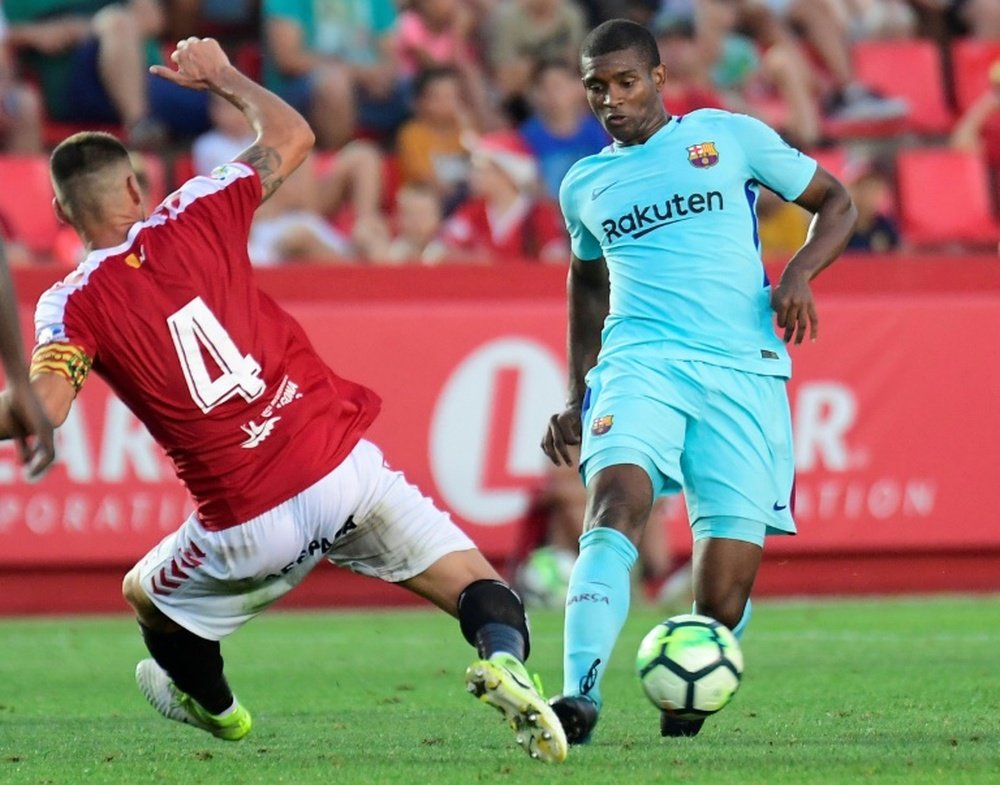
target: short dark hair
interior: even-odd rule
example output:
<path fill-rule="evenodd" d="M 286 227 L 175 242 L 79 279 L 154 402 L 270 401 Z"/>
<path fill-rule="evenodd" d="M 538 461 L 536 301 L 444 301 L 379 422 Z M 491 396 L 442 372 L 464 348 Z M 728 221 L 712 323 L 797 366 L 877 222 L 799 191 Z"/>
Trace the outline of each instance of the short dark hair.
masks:
<path fill-rule="evenodd" d="M 452 80 L 458 80 L 460 75 L 457 69 L 450 66 L 432 66 L 419 71 L 414 78 L 413 83 L 413 95 L 415 99 L 419 99 L 423 97 L 430 86 L 437 81 Z"/>
<path fill-rule="evenodd" d="M 662 62 L 654 35 L 645 27 L 633 21 L 622 19 L 611 19 L 600 24 L 588 34 L 581 45 L 580 57 L 595 57 L 615 52 L 633 49 L 639 54 L 644 64 L 651 70 Z"/>
<path fill-rule="evenodd" d="M 91 174 L 112 163 L 117 163 L 128 159 L 128 152 L 124 145 L 113 135 L 103 132 L 80 132 L 69 137 L 56 146 L 51 155 L 50 162 L 50 171 L 55 182 L 62 183 L 80 175 Z"/>
<path fill-rule="evenodd" d="M 56 146 L 50 157 L 50 172 L 54 187 L 64 208 L 74 215 L 82 211 L 95 211 L 99 208 L 100 194 L 94 193 L 92 177 L 111 165 L 123 163 L 130 165 L 128 150 L 115 136 L 102 132 L 80 132 L 69 137 Z"/>

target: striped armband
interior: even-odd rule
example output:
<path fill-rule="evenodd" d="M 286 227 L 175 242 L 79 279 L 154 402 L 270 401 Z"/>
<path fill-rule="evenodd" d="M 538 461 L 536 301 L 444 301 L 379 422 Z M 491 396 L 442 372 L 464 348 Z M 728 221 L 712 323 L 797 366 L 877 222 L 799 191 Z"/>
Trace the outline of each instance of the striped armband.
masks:
<path fill-rule="evenodd" d="M 67 379 L 73 386 L 75 390 L 79 391 L 87 377 L 92 366 L 92 359 L 79 347 L 71 344 L 54 342 L 38 346 L 33 352 L 30 370 L 31 376 L 41 373 L 54 373 Z"/>

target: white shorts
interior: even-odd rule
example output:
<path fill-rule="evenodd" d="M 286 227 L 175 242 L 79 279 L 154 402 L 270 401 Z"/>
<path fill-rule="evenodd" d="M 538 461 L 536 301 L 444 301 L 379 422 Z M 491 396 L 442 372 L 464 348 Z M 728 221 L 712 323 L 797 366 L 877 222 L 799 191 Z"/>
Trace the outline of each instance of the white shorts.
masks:
<path fill-rule="evenodd" d="M 448 553 L 475 549 L 474 543 L 451 520 L 401 474 L 386 466 L 380 449 L 363 439 L 340 466 L 308 489 L 263 514 L 237 526 L 218 531 L 206 531 L 193 513 L 177 531 L 167 536 L 137 564 L 142 588 L 158 609 L 177 624 L 208 640 L 222 640 L 297 585 L 324 558 L 336 565 L 392 583 L 415 577 Z"/>

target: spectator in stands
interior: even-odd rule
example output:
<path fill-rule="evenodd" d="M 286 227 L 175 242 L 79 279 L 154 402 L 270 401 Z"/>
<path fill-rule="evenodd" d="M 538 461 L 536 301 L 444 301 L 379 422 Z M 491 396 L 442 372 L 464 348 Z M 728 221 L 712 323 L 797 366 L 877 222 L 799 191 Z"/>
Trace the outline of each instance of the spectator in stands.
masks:
<path fill-rule="evenodd" d="M 533 115 L 520 126 L 520 133 L 538 162 L 542 184 L 547 197 L 557 199 L 561 181 L 573 163 L 585 156 L 594 154 L 610 143 L 610 139 L 587 105 L 585 94 L 578 72 L 566 60 L 551 60 L 538 62 L 533 75 L 528 96 Z"/>
<path fill-rule="evenodd" d="M 847 20 L 836 12 L 835 0 L 740 0 L 742 7 L 742 24 L 752 31 L 757 42 L 767 48 L 798 34 L 820 61 L 823 76 L 830 84 L 826 98 L 826 113 L 832 119 L 844 121 L 873 121 L 904 117 L 908 112 L 906 101 L 882 97 L 856 80 L 850 55 L 850 40 L 846 26 Z"/>
<path fill-rule="evenodd" d="M 480 130 L 491 130 L 498 126 L 499 117 L 490 99 L 490 88 L 472 42 L 476 20 L 472 7 L 463 0 L 412 0 L 400 16 L 399 30 L 396 39 L 403 74 L 412 79 L 422 70 L 444 67 L 454 68 L 460 81 L 464 100 L 470 108 L 476 125 Z"/>
<path fill-rule="evenodd" d="M 776 128 L 793 144 L 800 147 L 810 147 L 821 138 L 821 118 L 819 105 L 814 92 L 808 65 L 795 41 L 789 36 L 781 36 L 765 44 L 749 35 L 761 32 L 751 28 L 746 36 L 742 31 L 746 25 L 747 0 L 705 0 L 696 4 L 691 0 L 666 0 L 666 5 L 658 20 L 659 25 L 694 20 L 698 53 L 710 64 L 713 82 L 730 111 L 740 111 L 756 116 Z"/>
<path fill-rule="evenodd" d="M 382 139 L 390 138 L 406 118 L 409 104 L 409 84 L 399 69 L 395 41 L 397 14 L 393 0 L 345 0 L 333 3 L 322 0 L 263 0 L 262 11 L 265 43 L 264 74 L 265 85 L 307 116 L 321 146 L 337 150 L 353 138 L 359 128 Z"/>
<path fill-rule="evenodd" d="M 479 137 L 472 145 L 470 187 L 471 197 L 459 207 L 445 225 L 442 235 L 450 257 L 467 261 L 500 262 L 519 259 L 564 263 L 568 253 L 568 243 L 563 222 L 557 206 L 548 200 L 538 198 L 537 165 L 531 152 L 516 132 L 498 131 Z"/>
<path fill-rule="evenodd" d="M 6 18 L 0 5 L 0 150 L 6 153 L 29 155 L 42 152 L 42 109 L 37 93 L 17 78 L 16 62 L 8 46 Z"/>
<path fill-rule="evenodd" d="M 281 189 L 257 210 L 250 235 L 249 251 L 252 262 L 260 267 L 295 261 L 349 261 L 382 250 L 387 240 L 387 230 L 379 215 L 381 172 L 381 158 L 374 144 L 356 140 L 343 148 L 334 159 L 328 172 L 320 176 L 317 163 L 311 156 L 288 178 Z M 196 139 L 192 148 L 195 174 L 208 175 L 217 166 L 235 159 L 253 140 L 254 135 L 242 113 L 228 101 L 213 95 L 210 106 L 214 129 Z M 336 229 L 327 218 L 347 206 L 348 195 L 353 215 L 353 229 L 348 237 Z"/>
<path fill-rule="evenodd" d="M 909 38 L 917 35 L 918 15 L 915 5 L 927 4 L 927 0 L 881 0 L 830 0 L 834 5 L 834 9 L 851 38 L 855 40 L 874 38 Z M 940 5 L 936 0 L 930 0 L 930 3 Z"/>
<path fill-rule="evenodd" d="M 466 196 L 469 176 L 469 151 L 463 141 L 463 135 L 473 131 L 469 109 L 462 101 L 459 74 L 455 68 L 438 66 L 421 71 L 414 81 L 414 116 L 402 126 L 398 134 L 396 151 L 402 183 L 420 185 L 431 188 L 442 202 L 447 212 Z"/>
<path fill-rule="evenodd" d="M 612 4 L 622 9 L 611 16 L 618 17 L 634 21 L 648 28 L 652 28 L 657 15 L 661 9 L 661 0 L 616 0 L 618 1 Z"/>
<path fill-rule="evenodd" d="M 844 176 L 844 181 L 857 209 L 857 219 L 854 231 L 847 245 L 847 251 L 875 253 L 885 253 L 898 249 L 901 241 L 898 223 L 889 210 L 892 192 L 892 182 L 890 177 L 879 164 L 865 159 L 849 163 Z"/>
<path fill-rule="evenodd" d="M 8 41 L 23 53 L 23 62 L 41 82 L 45 109 L 50 119 L 75 123 L 124 124 L 129 145 L 141 149 L 156 149 L 170 133 L 180 136 L 193 136 L 208 129 L 206 94 L 184 89 L 148 73 L 147 66 L 160 61 L 157 39 L 163 27 L 163 14 L 157 0 L 130 0 L 121 3 L 110 0 L 5 0 L 4 10 L 10 23 Z"/>
<path fill-rule="evenodd" d="M 502 0 L 496 7 L 489 24 L 490 57 L 497 87 L 507 110 L 515 121 L 522 121 L 527 115 L 526 99 L 532 75 L 538 63 L 547 60 L 577 61 L 579 48 L 585 32 L 584 14 L 572 0 Z"/>
<path fill-rule="evenodd" d="M 956 121 L 949 139 L 950 146 L 957 149 L 983 154 L 994 174 L 1000 173 L 1000 60 L 991 65 L 989 76 L 992 85 L 980 95 Z"/>
<path fill-rule="evenodd" d="M 666 80 L 662 93 L 665 107 L 673 115 L 683 115 L 700 108 L 727 108 L 727 101 L 715 87 L 712 78 L 712 63 L 700 46 L 693 17 L 664 15 L 656 19 L 651 26 L 656 37 L 662 63 L 666 66 Z"/>
<path fill-rule="evenodd" d="M 439 238 L 443 215 L 441 201 L 434 189 L 424 185 L 414 184 L 402 186 L 397 193 L 395 215 L 396 233 L 385 253 L 385 261 L 391 264 L 414 262 L 425 264 L 435 264 L 441 262 L 447 250 Z"/>

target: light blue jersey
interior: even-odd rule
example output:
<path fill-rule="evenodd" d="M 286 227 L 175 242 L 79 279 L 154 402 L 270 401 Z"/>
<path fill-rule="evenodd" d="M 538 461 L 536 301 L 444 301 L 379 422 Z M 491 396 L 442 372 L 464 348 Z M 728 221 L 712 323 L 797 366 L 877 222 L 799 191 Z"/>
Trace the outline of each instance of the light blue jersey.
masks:
<path fill-rule="evenodd" d="M 606 259 L 610 277 L 610 311 L 602 335 L 601 362 L 623 353 L 654 358 L 694 360 L 764 375 L 790 377 L 790 360 L 784 345 L 774 331 L 769 282 L 762 264 L 755 207 L 761 182 L 790 202 L 802 194 L 817 169 L 815 161 L 787 145 L 770 127 L 748 116 L 707 109 L 672 119 L 642 145 L 612 146 L 577 162 L 566 175 L 559 192 L 574 255 L 583 260 Z"/>

